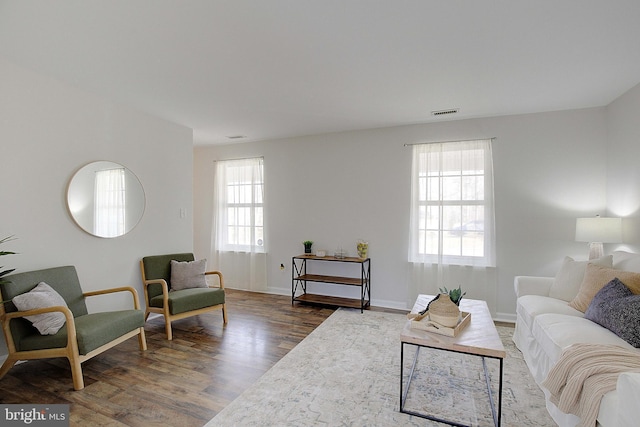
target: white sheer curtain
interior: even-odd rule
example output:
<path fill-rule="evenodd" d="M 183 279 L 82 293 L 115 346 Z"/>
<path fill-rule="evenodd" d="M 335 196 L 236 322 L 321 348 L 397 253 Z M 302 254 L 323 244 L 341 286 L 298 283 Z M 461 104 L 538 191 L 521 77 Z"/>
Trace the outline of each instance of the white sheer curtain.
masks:
<path fill-rule="evenodd" d="M 265 291 L 267 287 L 267 278 L 264 195 L 263 158 L 249 158 L 247 159 L 219 161 L 213 163 L 215 170 L 212 239 L 211 261 L 210 265 L 223 272 L 226 285 L 232 288 L 259 291 Z"/>
<path fill-rule="evenodd" d="M 94 207 L 94 234 L 104 237 L 113 237 L 122 235 L 125 230 L 126 193 L 125 180 L 125 172 L 124 168 L 113 169 L 97 171 L 95 176 Z"/>
<path fill-rule="evenodd" d="M 486 300 L 490 307 L 495 305 L 497 284 L 495 268 L 495 243 L 494 220 L 493 175 L 491 139 L 440 143 L 421 144 L 413 146 L 409 254 L 409 301 L 412 305 L 419 293 L 436 294 L 441 287 L 454 288 L 461 286 L 467 293 L 466 297 Z"/>

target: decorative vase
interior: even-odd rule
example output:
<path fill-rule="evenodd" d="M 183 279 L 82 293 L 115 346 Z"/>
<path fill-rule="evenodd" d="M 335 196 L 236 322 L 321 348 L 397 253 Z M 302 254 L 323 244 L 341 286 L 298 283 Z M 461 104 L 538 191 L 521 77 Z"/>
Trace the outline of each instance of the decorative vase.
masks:
<path fill-rule="evenodd" d="M 368 242 L 362 240 L 358 240 L 357 245 L 357 252 L 359 257 L 365 259 L 363 258 L 367 258 L 368 254 Z"/>
<path fill-rule="evenodd" d="M 432 321 L 446 327 L 455 327 L 458 323 L 461 316 L 459 308 L 450 298 L 448 294 L 444 293 L 440 293 L 435 299 L 430 302 L 428 311 L 431 322 Z"/>

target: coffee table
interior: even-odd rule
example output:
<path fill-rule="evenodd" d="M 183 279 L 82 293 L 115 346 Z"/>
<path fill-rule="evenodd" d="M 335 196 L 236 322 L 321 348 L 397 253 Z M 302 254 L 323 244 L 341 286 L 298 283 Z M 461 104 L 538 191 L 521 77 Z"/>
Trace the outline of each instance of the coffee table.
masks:
<path fill-rule="evenodd" d="M 432 415 L 404 409 L 405 403 L 414 374 L 421 347 L 451 352 L 468 354 L 482 358 L 482 362 L 491 410 L 495 426 L 500 426 L 501 420 L 503 364 L 506 353 L 501 341 L 487 305 L 485 301 L 464 298 L 460 304 L 461 311 L 472 313 L 470 323 L 454 337 L 442 335 L 432 332 L 411 328 L 410 321 L 407 321 L 401 334 L 400 410 L 401 412 L 455 426 L 467 426 L 461 422 L 442 419 Z M 499 360 L 499 371 L 498 404 L 496 409 L 485 358 L 495 359 Z M 412 345 L 417 347 L 416 352 L 406 385 L 404 383 L 404 353 L 405 345 Z M 434 297 L 433 295 L 419 295 L 411 313 L 421 312 Z"/>

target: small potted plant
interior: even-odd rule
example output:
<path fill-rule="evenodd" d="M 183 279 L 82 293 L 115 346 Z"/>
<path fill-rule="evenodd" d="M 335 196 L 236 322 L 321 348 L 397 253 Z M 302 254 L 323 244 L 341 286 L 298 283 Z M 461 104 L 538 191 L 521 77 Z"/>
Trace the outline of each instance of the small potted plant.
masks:
<path fill-rule="evenodd" d="M 460 302 L 465 294 L 467 292 L 463 293 L 460 286 L 456 289 L 447 290 L 446 286 L 443 288 L 439 288 L 440 292 L 444 294 L 448 294 L 451 301 L 455 303 L 458 307 L 460 304 Z"/>
<path fill-rule="evenodd" d="M 439 289 L 441 293 L 428 303 L 426 310 L 429 311 L 430 320 L 443 326 L 453 328 L 460 322 L 461 314 L 459 307 L 460 302 L 465 294 L 462 292 L 461 288 L 449 290 L 445 287 Z"/>
<path fill-rule="evenodd" d="M 308 240 L 304 240 L 303 243 L 305 250 L 305 254 L 311 254 L 312 252 L 312 247 L 313 241 Z"/>

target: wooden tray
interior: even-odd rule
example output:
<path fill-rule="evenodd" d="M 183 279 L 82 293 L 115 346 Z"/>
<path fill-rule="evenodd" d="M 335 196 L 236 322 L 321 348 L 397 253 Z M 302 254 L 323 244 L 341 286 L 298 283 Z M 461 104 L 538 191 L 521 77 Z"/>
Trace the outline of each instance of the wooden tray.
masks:
<path fill-rule="evenodd" d="M 471 313 L 467 312 L 461 312 L 461 319 L 455 327 L 448 327 L 440 325 L 430 320 L 428 315 L 420 320 L 410 320 L 410 325 L 412 329 L 425 330 L 423 331 L 431 332 L 446 336 L 455 337 L 468 325 L 471 319 Z"/>

